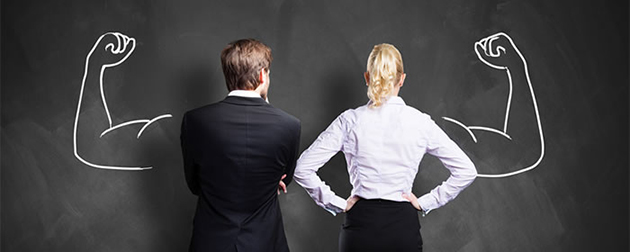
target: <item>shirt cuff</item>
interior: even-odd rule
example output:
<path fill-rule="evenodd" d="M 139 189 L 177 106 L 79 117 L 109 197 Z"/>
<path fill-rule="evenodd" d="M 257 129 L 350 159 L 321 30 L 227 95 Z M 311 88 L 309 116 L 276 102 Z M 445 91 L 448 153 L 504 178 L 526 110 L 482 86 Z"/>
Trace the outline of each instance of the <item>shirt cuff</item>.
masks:
<path fill-rule="evenodd" d="M 422 208 L 423 216 L 425 216 L 431 211 L 439 207 L 437 200 L 429 193 L 426 194 L 418 198 L 418 202 Z"/>
<path fill-rule="evenodd" d="M 346 206 L 347 206 L 347 201 L 340 197 L 336 196 L 332 199 L 332 201 L 325 207 L 325 211 L 326 210 L 332 214 L 334 216 L 335 216 L 339 213 L 343 212 L 344 211 Z"/>

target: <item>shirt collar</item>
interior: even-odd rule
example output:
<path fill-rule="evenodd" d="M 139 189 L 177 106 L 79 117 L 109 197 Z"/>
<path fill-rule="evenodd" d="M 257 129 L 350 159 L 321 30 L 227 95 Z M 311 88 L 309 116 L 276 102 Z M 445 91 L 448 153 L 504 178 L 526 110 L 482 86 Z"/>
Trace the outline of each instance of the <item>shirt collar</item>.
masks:
<path fill-rule="evenodd" d="M 385 103 L 386 104 L 406 105 L 404 101 L 401 97 L 397 96 L 391 96 L 393 97 L 389 97 Z"/>
<path fill-rule="evenodd" d="M 383 105 L 387 104 L 392 105 L 406 105 L 404 101 L 401 97 L 397 96 L 393 96 L 388 98 L 383 102 Z M 369 101 L 367 105 L 372 104 L 372 101 Z"/>
<path fill-rule="evenodd" d="M 250 90 L 233 90 L 227 95 L 230 96 L 235 96 L 253 98 L 262 98 L 259 94 L 254 91 Z"/>

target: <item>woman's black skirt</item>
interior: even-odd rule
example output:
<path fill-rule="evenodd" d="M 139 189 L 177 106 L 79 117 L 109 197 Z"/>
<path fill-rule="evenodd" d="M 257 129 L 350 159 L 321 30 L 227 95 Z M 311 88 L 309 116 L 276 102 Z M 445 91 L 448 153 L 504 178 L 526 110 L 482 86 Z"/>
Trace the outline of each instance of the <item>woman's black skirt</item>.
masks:
<path fill-rule="evenodd" d="M 397 202 L 379 199 L 361 199 L 346 213 L 345 222 L 342 226 L 339 238 L 339 251 L 341 252 L 394 251 L 415 252 L 422 251 L 422 238 L 420 232 L 420 226 L 418 218 L 418 211 L 408 202 Z"/>

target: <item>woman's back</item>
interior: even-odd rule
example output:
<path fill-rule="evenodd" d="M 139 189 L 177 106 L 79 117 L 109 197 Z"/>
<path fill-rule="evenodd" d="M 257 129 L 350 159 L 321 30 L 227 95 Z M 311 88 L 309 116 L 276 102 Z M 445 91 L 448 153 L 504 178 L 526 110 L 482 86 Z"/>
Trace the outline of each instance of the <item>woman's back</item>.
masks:
<path fill-rule="evenodd" d="M 443 205 L 454 198 L 476 178 L 474 165 L 461 149 L 425 114 L 405 104 L 398 94 L 406 76 L 403 70 L 402 57 L 396 48 L 388 44 L 381 44 L 374 47 L 368 58 L 367 70 L 365 77 L 370 101 L 367 105 L 345 111 L 333 121 L 330 125 L 301 156 L 297 162 L 294 177 L 295 181 L 306 190 L 316 203 L 334 215 L 348 211 L 340 235 L 340 251 L 422 251 L 422 241 L 416 209 L 426 213 Z M 451 175 L 446 181 L 431 191 L 418 198 L 410 192 L 421 160 L 426 152 L 440 159 Z M 316 172 L 322 166 L 340 150 L 345 154 L 349 176 L 353 189 L 347 201 L 334 193 L 319 177 Z"/>
<path fill-rule="evenodd" d="M 352 194 L 367 199 L 381 198 L 396 201 L 404 201 L 400 193 L 410 191 L 421 160 L 426 151 L 431 136 L 429 132 L 434 124 L 429 116 L 405 104 L 401 97 L 392 97 L 376 108 L 371 108 L 367 105 L 352 110 L 348 110 L 341 115 L 340 123 L 346 124 L 343 128 L 347 129 L 343 138 L 343 151 L 346 158 L 348 171 L 353 188 Z"/>

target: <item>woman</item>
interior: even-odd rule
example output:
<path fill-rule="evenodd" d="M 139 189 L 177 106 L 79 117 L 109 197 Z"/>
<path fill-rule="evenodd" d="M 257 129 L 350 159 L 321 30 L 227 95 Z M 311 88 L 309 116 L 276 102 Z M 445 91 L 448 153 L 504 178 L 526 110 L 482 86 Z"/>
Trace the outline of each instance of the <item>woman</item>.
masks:
<path fill-rule="evenodd" d="M 347 213 L 339 238 L 339 251 L 422 251 L 422 241 L 417 211 L 421 211 L 425 214 L 434 209 L 438 208 L 454 198 L 475 179 L 477 174 L 474 165 L 461 149 L 433 122 L 429 116 L 405 104 L 398 94 L 405 80 L 401 55 L 395 47 L 389 44 L 381 44 L 375 46 L 369 56 L 365 76 L 370 102 L 366 105 L 345 111 L 335 119 L 332 123 L 301 156 L 297 163 L 294 176 L 296 182 L 304 187 L 317 204 L 334 215 L 343 212 Z M 425 152 L 438 157 L 451 173 L 449 178 L 430 192 L 418 198 L 410 191 L 420 162 Z M 353 187 L 350 197 L 346 200 L 338 196 L 320 179 L 315 172 L 340 150 L 345 154 L 350 180 Z"/>

